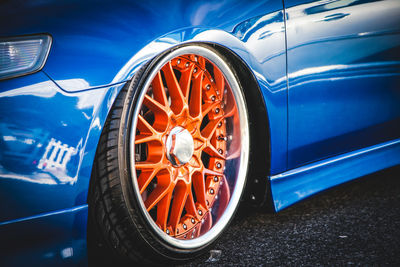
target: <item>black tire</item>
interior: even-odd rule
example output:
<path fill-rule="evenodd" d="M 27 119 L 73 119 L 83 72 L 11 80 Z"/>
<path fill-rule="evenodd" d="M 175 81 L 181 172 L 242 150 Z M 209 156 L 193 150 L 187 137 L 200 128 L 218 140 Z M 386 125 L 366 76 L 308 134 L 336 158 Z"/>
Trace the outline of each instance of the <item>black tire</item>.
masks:
<path fill-rule="evenodd" d="M 90 250 L 89 253 L 111 253 L 111 261 L 102 263 L 110 264 L 116 259 L 121 265 L 135 262 L 144 265 L 166 265 L 180 263 L 194 258 L 206 253 L 215 242 L 220 234 L 228 225 L 238 205 L 237 201 L 222 230 L 217 232 L 208 242 L 199 246 L 181 247 L 175 245 L 157 231 L 149 221 L 149 217 L 143 209 L 143 202 L 140 195 L 135 190 L 136 185 L 133 181 L 135 175 L 131 171 L 131 157 L 130 142 L 135 110 L 140 103 L 141 92 L 144 91 L 146 81 L 157 66 L 164 58 L 174 51 L 179 51 L 182 47 L 171 50 L 152 61 L 136 73 L 132 81 L 121 90 L 112 107 L 103 129 L 98 146 L 93 167 L 91 185 L 88 201 L 89 205 L 89 235 L 95 239 L 94 243 L 103 245 L 103 250 Z M 204 48 L 225 61 L 225 57 L 207 45 L 189 45 L 183 47 L 199 48 L 202 52 Z M 239 184 L 243 182 L 238 193 L 233 192 L 240 197 L 244 188 L 245 176 L 241 175 Z M 246 174 L 248 159 L 243 167 Z M 237 77 L 231 67 L 233 77 Z M 246 155 L 241 154 L 242 157 L 248 157 L 248 150 Z M 237 173 L 244 173 L 241 168 Z M 242 100 L 245 108 L 244 96 Z M 247 108 L 245 116 L 247 121 Z M 248 127 L 247 122 L 243 127 Z"/>

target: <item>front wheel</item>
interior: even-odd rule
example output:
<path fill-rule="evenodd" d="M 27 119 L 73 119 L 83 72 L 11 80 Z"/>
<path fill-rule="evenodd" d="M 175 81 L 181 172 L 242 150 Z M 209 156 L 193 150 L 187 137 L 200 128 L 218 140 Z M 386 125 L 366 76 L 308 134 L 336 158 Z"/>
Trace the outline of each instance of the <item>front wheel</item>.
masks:
<path fill-rule="evenodd" d="M 118 96 L 103 129 L 94 167 L 94 180 L 89 200 L 89 209 L 98 231 L 115 255 L 123 260 L 153 264 L 169 261 L 188 260 L 207 251 L 230 222 L 237 208 L 245 185 L 249 154 L 249 128 L 247 111 L 243 93 L 235 73 L 225 58 L 209 46 L 191 44 L 176 48 L 158 57 L 137 73 L 131 83 Z"/>

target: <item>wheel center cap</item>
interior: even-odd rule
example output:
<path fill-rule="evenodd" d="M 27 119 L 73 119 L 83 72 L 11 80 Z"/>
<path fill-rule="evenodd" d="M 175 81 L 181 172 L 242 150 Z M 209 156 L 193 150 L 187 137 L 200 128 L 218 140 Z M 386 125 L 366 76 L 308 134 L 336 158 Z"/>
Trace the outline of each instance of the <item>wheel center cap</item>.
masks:
<path fill-rule="evenodd" d="M 189 131 L 179 126 L 175 126 L 171 131 L 167 138 L 166 143 L 166 153 L 168 158 L 172 164 L 176 167 L 182 166 L 188 162 L 191 158 L 193 154 L 194 150 L 194 142 L 192 136 Z"/>

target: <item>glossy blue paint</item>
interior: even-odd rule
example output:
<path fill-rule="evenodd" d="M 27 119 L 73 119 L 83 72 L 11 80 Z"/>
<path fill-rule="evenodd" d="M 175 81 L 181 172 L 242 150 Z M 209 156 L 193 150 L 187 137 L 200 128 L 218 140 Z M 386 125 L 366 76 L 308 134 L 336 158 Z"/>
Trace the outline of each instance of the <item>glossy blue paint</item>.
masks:
<path fill-rule="evenodd" d="M 85 203 L 90 174 L 98 139 L 106 117 L 115 97 L 122 85 L 105 87 L 72 93 L 58 87 L 42 73 L 2 82 L 0 100 L 2 117 L 0 121 L 3 125 L 2 135 L 5 139 L 2 160 L 1 198 L 6 199 L 12 195 L 22 195 L 24 199 L 17 199 L 2 208 L 0 221 L 4 221 Z M 142 49 L 121 68 L 115 79 L 124 80 L 131 78 L 137 69 L 150 59 L 169 48 L 184 42 L 207 41 L 234 48 L 239 56 L 246 62 L 253 62 L 252 69 L 258 78 L 269 109 L 268 113 L 277 114 L 269 123 L 275 131 L 271 132 L 272 150 L 276 156 L 271 165 L 274 173 L 284 171 L 286 167 L 286 95 L 283 13 L 279 11 L 263 16 L 259 16 L 236 25 L 232 33 L 216 30 L 194 29 L 190 28 L 168 34 L 152 42 Z M 71 157 L 63 166 L 44 166 L 46 160 L 56 161 L 65 159 L 55 154 L 60 147 L 68 152 Z M 274 41 L 274 45 L 267 46 L 271 37 Z M 50 190 L 52 193 L 42 195 L 42 193 Z M 263 53 L 257 52 L 264 46 Z M 27 157 L 22 161 L 19 157 Z M 25 106 L 20 103 L 30 103 Z"/>
<path fill-rule="evenodd" d="M 380 170 L 400 164 L 400 138 L 392 141 L 387 142 L 334 157 L 285 172 L 281 174 L 270 177 L 270 180 L 274 203 L 275 210 L 279 211 L 301 200 L 328 188 Z"/>
<path fill-rule="evenodd" d="M 123 20 L 104 20 L 104 16 L 100 14 L 98 24 L 88 21 L 94 16 L 85 16 L 87 11 L 59 13 L 69 3 L 48 1 L 44 4 L 25 3 L 16 10 L 7 8 L 8 12 L 0 19 L 16 22 L 0 28 L 1 35 L 27 34 L 46 31 L 52 35 L 54 42 L 45 69 L 35 74 L 0 82 L 0 131 L 1 135 L 0 166 L 0 223 L 4 224 L 0 228 L 9 227 L 22 220 L 27 232 L 31 221 L 26 219 L 37 214 L 54 213 L 86 203 L 91 170 L 98 141 L 104 123 L 115 97 L 124 85 L 144 63 L 171 47 L 187 42 L 209 42 L 218 44 L 238 55 L 254 73 L 258 80 L 270 113 L 279 115 L 269 122 L 276 130 L 271 132 L 272 150 L 276 152 L 276 160 L 272 160 L 272 170 L 276 173 L 286 170 L 286 112 L 287 108 L 284 30 L 282 3 L 278 1 L 253 13 L 254 9 L 262 7 L 264 3 L 246 4 L 248 12 L 241 10 L 243 17 L 227 12 L 234 23 L 220 28 L 211 27 L 188 27 L 168 33 L 160 26 L 153 31 L 132 27 L 128 33 L 113 30 L 123 22 L 127 25 L 138 23 L 137 18 L 125 16 Z M 165 18 L 177 14 L 167 13 L 160 17 L 149 9 L 144 9 L 156 24 L 165 24 Z M 37 17 L 46 10 L 55 11 L 46 15 L 53 23 L 44 22 Z M 14 247 L 14 255 L 29 255 L 29 249 Z M 26 16 L 26 22 L 16 21 L 14 12 L 20 12 Z M 103 14 L 110 6 L 106 4 L 91 12 Z M 105 22 L 108 26 L 109 34 L 98 30 Z M 198 11 L 192 11 L 199 16 L 204 12 L 204 6 L 198 5 Z M 76 25 L 67 26 L 75 18 L 77 25 L 86 25 L 78 30 Z M 116 14 L 123 9 L 114 3 Z M 80 6 L 75 3 L 68 7 L 74 10 Z M 33 248 L 33 255 L 41 252 Z M 229 33 L 224 28 L 232 28 Z"/>
<path fill-rule="evenodd" d="M 238 24 L 254 17 L 281 10 L 283 3 L 279 0 L 249 1 L 231 0 L 222 2 L 217 0 L 205 1 L 169 0 L 165 1 L 155 0 L 144 1 L 112 0 L 89 0 L 85 1 L 75 0 L 50 0 L 48 1 L 8 1 L 0 3 L 1 16 L 0 25 L 8 25 L 0 28 L 0 36 L 27 34 L 42 32 L 49 32 L 53 37 L 53 46 L 44 70 L 63 88 L 67 90 L 82 90 L 88 88 L 111 84 L 122 67 L 142 48 L 154 40 L 170 32 L 175 32 L 179 29 L 197 27 L 230 31 Z"/>
<path fill-rule="evenodd" d="M 224 47 L 229 51 L 235 54 L 245 62 L 247 66 L 255 76 L 258 82 L 268 114 L 274 114 L 274 116 L 269 116 L 271 152 L 274 156 L 270 159 L 270 172 L 275 174 L 286 170 L 287 132 L 287 94 L 286 71 L 285 40 L 283 11 L 278 11 L 262 16 L 258 16 L 240 23 L 233 28 L 232 32 L 226 32 L 222 30 L 215 29 L 195 28 L 187 28 L 169 33 L 161 37 L 156 39 L 144 47 L 122 67 L 118 74 L 115 76 L 114 81 L 128 80 L 132 78 L 135 72 L 147 62 L 156 56 L 175 46 L 186 43 L 201 42 L 205 42 L 219 45 Z"/>
<path fill-rule="evenodd" d="M 374 1 L 359 0 L 353 1 L 339 0 L 337 1 L 314 1 L 292 6 L 293 1 L 288 1 L 286 11 L 289 96 L 288 165 L 290 169 L 312 162 L 395 139 L 400 137 L 400 2 L 396 0 Z"/>
<path fill-rule="evenodd" d="M 0 262 L 1 266 L 25 266 L 29 263 L 30 266 L 87 266 L 86 231 L 86 221 L 88 212 L 87 205 L 76 207 L 55 212 L 37 215 L 33 217 L 15 221 L 4 224 L 0 224 Z"/>
<path fill-rule="evenodd" d="M 13 79 L 2 82 L 0 88 L 0 131 L 1 135 L 0 146 L 0 222 L 8 221 L 33 215 L 72 207 L 86 203 L 87 190 L 91 172 L 91 168 L 99 136 L 106 117 L 107 111 L 100 114 L 101 106 L 113 103 L 109 95 L 116 86 L 72 94 L 67 93 L 58 88 L 44 73 L 40 72 L 33 75 Z"/>
<path fill-rule="evenodd" d="M 8 265 L 22 265 L 28 259 L 33 265 L 48 266 L 86 263 L 86 243 L 87 197 L 92 166 L 99 137 L 109 110 L 117 94 L 126 83 L 72 94 L 62 90 L 43 73 L 43 71 L 35 74 L 1 82 L 0 87 L 0 221 L 0 244 L 7 245 L 7 257 L 0 257 Z M 20 237 L 16 237 L 16 233 L 25 233 Z"/>
<path fill-rule="evenodd" d="M 278 115 L 270 116 L 271 136 L 271 146 L 275 156 L 271 161 L 271 173 L 278 173 L 286 170 L 287 131 L 287 105 L 284 26 L 282 8 L 282 2 L 278 0 L 256 1 L 201 1 L 158 1 L 104 1 L 56 1 L 16 3 L 6 2 L 0 5 L 0 10 L 7 10 L 0 18 L 0 25 L 8 23 L 9 27 L 0 28 L 0 35 L 29 34 L 39 32 L 49 32 L 53 37 L 53 46 L 44 70 L 64 91 L 75 92 L 117 83 L 129 80 L 137 69 L 150 59 L 171 47 L 186 42 L 196 41 L 217 43 L 230 49 L 244 60 L 258 79 L 269 113 Z M 16 15 L 25 16 L 22 22 Z"/>

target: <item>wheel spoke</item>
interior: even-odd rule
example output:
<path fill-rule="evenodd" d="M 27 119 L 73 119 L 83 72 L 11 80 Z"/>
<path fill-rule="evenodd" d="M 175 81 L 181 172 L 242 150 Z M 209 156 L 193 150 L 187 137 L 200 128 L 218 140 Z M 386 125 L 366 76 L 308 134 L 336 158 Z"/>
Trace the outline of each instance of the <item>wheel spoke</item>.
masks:
<path fill-rule="evenodd" d="M 198 57 L 198 63 L 201 69 L 205 69 L 206 68 L 205 59 L 204 57 Z"/>
<path fill-rule="evenodd" d="M 204 153 L 205 152 L 209 155 L 216 158 L 225 160 L 226 158 L 223 153 L 225 152 L 223 151 L 218 151 L 209 141 L 207 145 L 204 149 Z"/>
<path fill-rule="evenodd" d="M 138 182 L 140 193 L 142 194 L 147 187 L 148 185 L 152 180 L 155 176 L 158 171 L 158 169 L 159 168 L 148 171 L 142 171 L 139 176 L 138 178 Z"/>
<path fill-rule="evenodd" d="M 140 144 L 159 140 L 159 135 L 137 135 L 135 138 L 135 144 Z"/>
<path fill-rule="evenodd" d="M 166 230 L 167 224 L 168 214 L 169 212 L 172 195 L 172 190 L 171 190 L 160 200 L 157 206 L 157 216 L 156 223 L 162 227 L 160 228 L 164 231 Z"/>
<path fill-rule="evenodd" d="M 183 72 L 182 70 L 181 77 L 179 83 L 181 90 L 182 88 L 183 96 L 188 100 L 190 88 L 192 75 L 194 67 L 194 64 L 190 64 Z"/>
<path fill-rule="evenodd" d="M 206 126 L 201 132 L 201 135 L 205 138 L 209 140 L 211 138 L 215 131 L 218 126 L 218 124 L 225 118 L 222 116 L 218 119 L 214 119 L 214 120 L 209 122 Z"/>
<path fill-rule="evenodd" d="M 225 84 L 225 80 L 223 75 L 221 71 L 214 65 L 213 71 L 214 70 L 215 83 L 220 95 L 222 96 L 224 92 Z"/>
<path fill-rule="evenodd" d="M 147 210 L 148 211 L 152 209 L 164 196 L 170 192 L 172 192 L 174 188 L 174 185 L 171 180 L 170 174 L 167 172 L 165 173 L 157 176 L 157 185 L 155 189 L 151 192 L 149 196 L 145 201 L 145 206 Z"/>
<path fill-rule="evenodd" d="M 223 175 L 223 172 L 220 172 L 208 169 L 209 168 L 204 168 L 203 173 L 206 175 L 213 175 L 218 176 Z"/>
<path fill-rule="evenodd" d="M 154 99 L 147 95 L 146 94 L 143 103 L 145 105 L 153 111 L 156 116 L 158 115 L 168 117 L 168 113 L 167 108 Z"/>
<path fill-rule="evenodd" d="M 153 125 L 153 128 L 162 131 L 166 129 L 168 122 L 168 111 L 167 111 L 165 106 L 161 105 L 159 102 L 147 95 L 145 95 L 143 102 L 143 104 L 149 108 L 151 110 L 152 110 L 155 117 Z"/>
<path fill-rule="evenodd" d="M 206 205 L 205 186 L 205 181 L 204 176 L 203 174 L 199 172 L 195 172 L 192 176 L 192 181 L 194 189 L 196 196 L 198 202 L 205 207 Z"/>
<path fill-rule="evenodd" d="M 162 105 L 166 107 L 168 106 L 168 102 L 165 90 L 160 72 L 158 72 L 152 82 L 152 86 L 153 90 L 154 98 L 156 100 Z"/>
<path fill-rule="evenodd" d="M 220 103 L 218 100 L 218 102 L 206 103 L 202 105 L 202 117 L 205 117 L 210 111 L 214 109 L 221 104 Z"/>
<path fill-rule="evenodd" d="M 140 170 L 145 169 L 155 169 L 159 168 L 160 164 L 159 162 L 156 163 L 152 162 L 145 161 L 141 162 L 136 162 L 135 164 L 135 168 Z"/>
<path fill-rule="evenodd" d="M 196 117 L 200 115 L 202 110 L 202 85 L 203 71 L 199 71 L 198 75 L 194 78 L 191 94 L 189 106 L 190 115 L 193 117 Z"/>
<path fill-rule="evenodd" d="M 158 132 L 144 119 L 142 115 L 138 115 L 137 127 L 142 134 L 147 134 L 158 135 Z"/>
<path fill-rule="evenodd" d="M 196 209 L 193 194 L 192 190 L 190 188 L 190 191 L 186 201 L 185 206 L 186 211 L 188 214 L 195 215 L 196 213 Z"/>
<path fill-rule="evenodd" d="M 161 69 L 163 70 L 167 85 L 169 93 L 171 97 L 171 108 L 175 114 L 179 114 L 182 110 L 184 106 L 185 102 L 185 99 L 183 95 L 180 87 L 175 75 L 174 71 L 172 67 L 171 62 L 169 62 Z"/>
<path fill-rule="evenodd" d="M 190 164 L 195 168 L 200 168 L 201 166 L 201 159 L 200 159 L 195 155 L 194 154 L 191 160 L 190 159 Z"/>
<path fill-rule="evenodd" d="M 175 187 L 174 198 L 172 202 L 170 218 L 168 224 L 172 226 L 172 228 L 176 230 L 178 224 L 180 220 L 185 203 L 188 196 L 188 192 L 190 189 L 190 185 L 184 184 L 183 182 L 181 183 L 177 183 L 179 184 Z"/>

